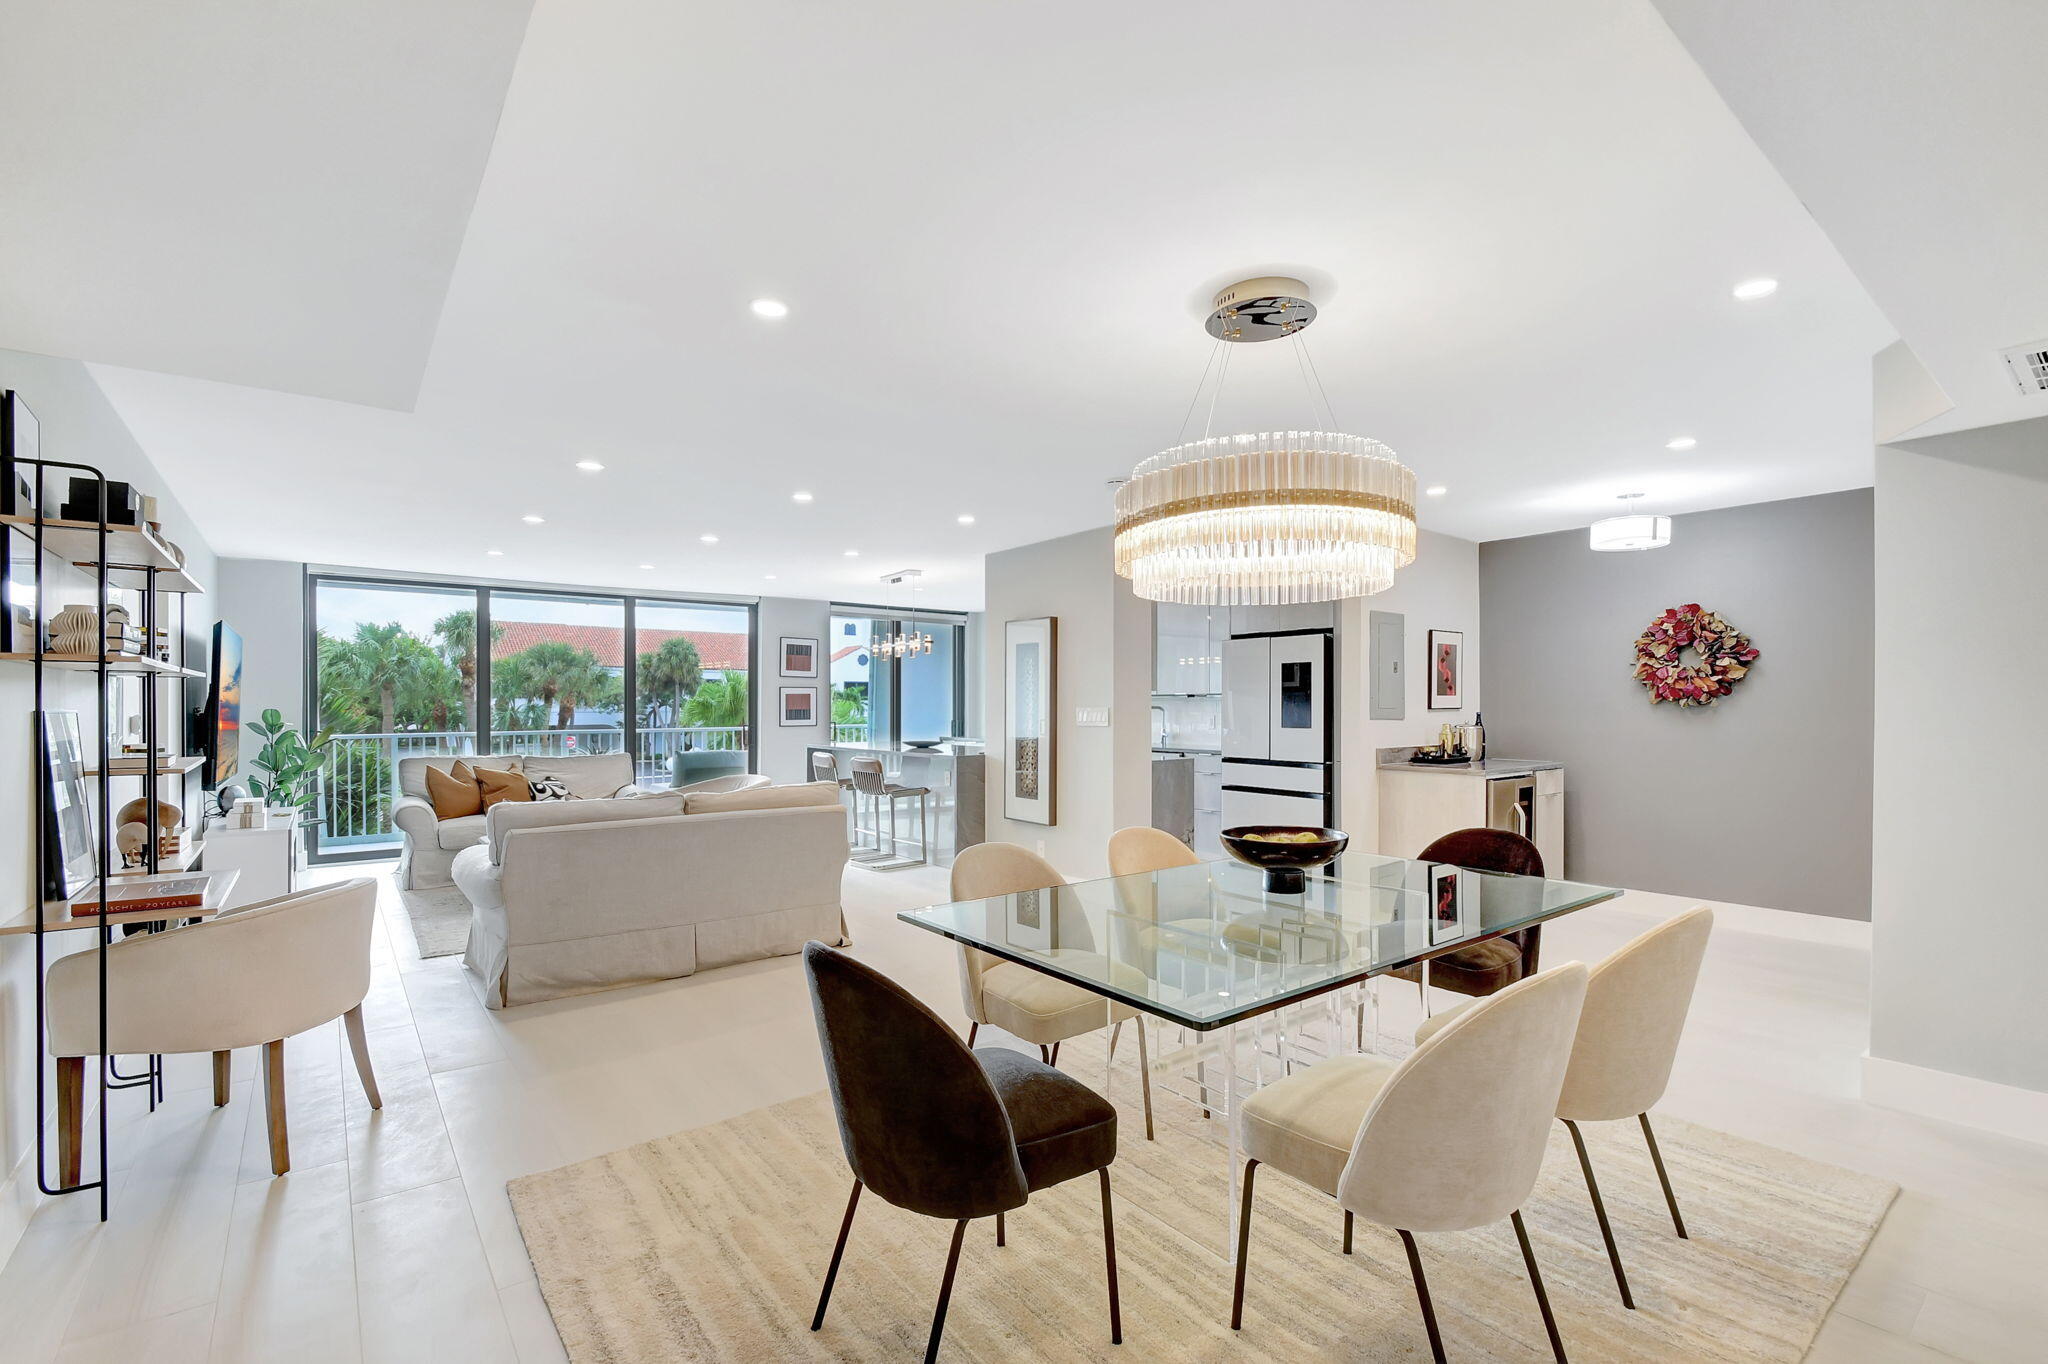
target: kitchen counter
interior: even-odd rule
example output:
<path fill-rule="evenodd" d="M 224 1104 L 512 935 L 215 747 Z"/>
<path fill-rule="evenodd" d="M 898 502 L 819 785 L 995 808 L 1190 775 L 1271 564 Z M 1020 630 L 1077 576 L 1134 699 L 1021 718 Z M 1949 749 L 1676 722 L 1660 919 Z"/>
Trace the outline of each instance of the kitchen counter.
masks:
<path fill-rule="evenodd" d="M 1220 756 L 1220 749 L 1161 745 L 1152 747 L 1152 753 L 1155 758 L 1165 758 L 1207 756 Z"/>
<path fill-rule="evenodd" d="M 1380 770 L 1395 770 L 1485 777 L 1489 779 L 1530 775 L 1538 771 L 1563 769 L 1564 765 L 1561 761 L 1500 758 L 1488 758 L 1475 762 L 1453 763 L 1415 763 L 1404 760 L 1383 759 L 1378 764 Z"/>
<path fill-rule="evenodd" d="M 979 741 L 949 741 L 926 747 L 917 747 L 907 744 L 860 744 L 834 743 L 830 747 L 836 751 L 880 755 L 895 755 L 924 754 L 937 757 L 964 757 L 985 755 L 985 746 Z"/>

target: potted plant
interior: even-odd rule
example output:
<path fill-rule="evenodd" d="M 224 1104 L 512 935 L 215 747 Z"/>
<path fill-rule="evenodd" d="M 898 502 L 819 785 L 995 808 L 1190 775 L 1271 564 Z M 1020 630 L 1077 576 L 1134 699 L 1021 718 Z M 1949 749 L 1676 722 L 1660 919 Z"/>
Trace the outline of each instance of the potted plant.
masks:
<path fill-rule="evenodd" d="M 259 720 L 248 727 L 264 744 L 251 761 L 251 767 L 265 776 L 249 780 L 250 794 L 264 800 L 267 808 L 278 813 L 303 814 L 310 823 L 318 791 L 318 778 L 333 739 L 330 731 L 322 731 L 309 743 L 295 726 L 286 723 L 279 709 L 264 709 Z"/>

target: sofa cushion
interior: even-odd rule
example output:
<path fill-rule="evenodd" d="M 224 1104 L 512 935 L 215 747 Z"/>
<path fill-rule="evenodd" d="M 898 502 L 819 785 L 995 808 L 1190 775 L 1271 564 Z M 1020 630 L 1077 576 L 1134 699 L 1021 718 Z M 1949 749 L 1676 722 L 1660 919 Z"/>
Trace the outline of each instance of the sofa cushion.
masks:
<path fill-rule="evenodd" d="M 438 820 L 448 820 L 479 814 L 483 808 L 480 788 L 471 769 L 458 759 L 448 771 L 433 766 L 425 769 L 427 796 Z"/>
<path fill-rule="evenodd" d="M 527 756 L 520 769 L 530 780 L 554 779 L 566 786 L 570 795 L 581 800 L 611 798 L 622 786 L 632 783 L 635 778 L 632 757 L 622 752 L 609 754 L 562 756 Z"/>
<path fill-rule="evenodd" d="M 458 818 L 443 820 L 436 825 L 436 841 L 441 848 L 449 850 L 459 850 L 475 844 L 486 834 L 486 816 L 483 812 Z"/>
<path fill-rule="evenodd" d="M 700 814 L 837 805 L 839 798 L 839 788 L 834 782 L 815 782 L 802 784 L 760 787 L 730 792 L 684 791 L 686 813 Z"/>
<path fill-rule="evenodd" d="M 556 802 L 500 803 L 486 812 L 491 861 L 502 864 L 507 836 L 517 830 L 621 820 L 641 820 L 684 814 L 684 799 L 675 793 L 655 793 L 632 798 L 560 801 Z"/>
<path fill-rule="evenodd" d="M 482 807 L 486 811 L 503 802 L 525 803 L 533 800 L 531 787 L 526 777 L 519 771 L 478 766 L 474 769 L 481 794 Z"/>
<path fill-rule="evenodd" d="M 437 769 L 445 773 L 450 772 L 458 763 L 473 768 L 476 759 L 444 755 L 427 757 L 408 756 L 398 759 L 397 768 L 400 794 L 426 799 L 428 795 L 425 774 L 428 769 Z M 514 771 L 520 770 L 521 758 L 516 755 L 491 755 L 487 761 L 495 768 Z"/>

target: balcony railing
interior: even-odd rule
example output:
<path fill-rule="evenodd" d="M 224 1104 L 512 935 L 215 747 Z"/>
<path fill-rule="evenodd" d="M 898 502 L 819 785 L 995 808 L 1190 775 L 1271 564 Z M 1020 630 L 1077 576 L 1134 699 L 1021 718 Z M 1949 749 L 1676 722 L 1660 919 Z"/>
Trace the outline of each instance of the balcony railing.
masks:
<path fill-rule="evenodd" d="M 401 757 L 476 756 L 476 737 L 471 731 L 407 731 L 395 733 L 344 734 L 335 736 L 322 772 L 322 825 L 318 835 L 323 850 L 363 850 L 400 842 L 389 815 L 399 795 L 397 765 Z M 633 770 L 640 786 L 658 789 L 670 786 L 675 755 L 688 750 L 745 753 L 747 746 L 746 727 L 644 727 L 638 730 Z M 625 736 L 623 729 L 597 726 L 499 731 L 490 736 L 490 755 L 549 756 L 597 755 L 623 752 Z"/>
<path fill-rule="evenodd" d="M 870 730 L 868 723 L 864 722 L 845 724 L 833 724 L 832 729 L 832 743 L 837 744 L 863 745 L 869 743 Z"/>

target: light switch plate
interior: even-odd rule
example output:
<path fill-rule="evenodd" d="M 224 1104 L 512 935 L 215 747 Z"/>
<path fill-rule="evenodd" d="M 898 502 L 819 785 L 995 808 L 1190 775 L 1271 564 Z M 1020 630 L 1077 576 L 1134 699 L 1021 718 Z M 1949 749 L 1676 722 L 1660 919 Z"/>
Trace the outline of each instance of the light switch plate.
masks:
<path fill-rule="evenodd" d="M 1110 712 L 1108 707 L 1077 707 L 1075 713 L 1075 724 L 1081 727 L 1107 727 L 1110 723 Z"/>

